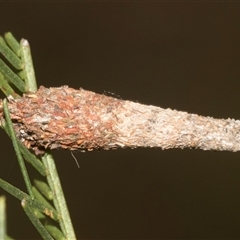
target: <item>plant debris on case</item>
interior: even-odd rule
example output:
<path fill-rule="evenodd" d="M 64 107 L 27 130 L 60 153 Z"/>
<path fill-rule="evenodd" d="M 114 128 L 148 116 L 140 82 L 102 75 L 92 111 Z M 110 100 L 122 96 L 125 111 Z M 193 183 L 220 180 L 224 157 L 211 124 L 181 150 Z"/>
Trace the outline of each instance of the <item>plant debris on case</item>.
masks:
<path fill-rule="evenodd" d="M 46 148 L 55 149 L 60 148 L 73 150 L 114 149 L 121 147 L 128 147 L 132 148 L 141 147 L 161 147 L 162 149 L 175 148 L 199 148 L 205 150 L 215 150 L 240 151 L 240 121 L 232 119 L 216 119 L 209 117 L 205 117 L 174 110 L 141 104 L 135 102 L 127 101 L 81 89 L 78 90 L 65 86 L 57 88 L 46 88 L 41 86 L 37 92 L 25 94 L 21 99 L 10 99 L 8 104 L 11 118 L 18 137 L 28 148 L 32 149 L 38 154 L 42 154 Z M 2 103 L 0 105 L 0 118 L 4 119 Z"/>

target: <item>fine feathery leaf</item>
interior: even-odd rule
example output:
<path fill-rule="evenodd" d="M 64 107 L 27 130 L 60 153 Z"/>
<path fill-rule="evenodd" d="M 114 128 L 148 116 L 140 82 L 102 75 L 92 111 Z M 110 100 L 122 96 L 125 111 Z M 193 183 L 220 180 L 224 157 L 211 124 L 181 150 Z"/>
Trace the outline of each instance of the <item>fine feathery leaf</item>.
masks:
<path fill-rule="evenodd" d="M 0 180 L 0 187 L 4 189 L 11 194 L 22 201 L 22 205 L 26 213 L 33 224 L 44 239 L 52 239 L 48 232 L 39 220 L 39 219 L 44 220 L 46 217 L 41 212 L 59 222 L 62 230 L 64 233 L 64 239 L 76 239 L 66 204 L 60 182 L 55 165 L 54 160 L 50 152 L 44 154 L 41 160 L 28 150 L 18 138 L 16 138 L 16 133 L 13 128 L 6 98 L 3 102 L 4 118 L 1 118 L 1 126 L 11 138 L 25 181 L 30 197 L 19 189 L 1 179 Z M 13 89 L 15 86 L 20 93 L 31 92 L 35 92 L 37 89 L 34 70 L 32 61 L 30 47 L 28 41 L 23 39 L 20 44 L 18 42 L 11 33 L 6 33 L 3 39 L 0 35 L 0 53 L 4 56 L 4 60 L 0 59 L 0 88 L 9 99 L 16 99 L 21 97 Z M 36 187 L 31 184 L 23 159 L 27 161 L 43 176 L 47 177 L 49 182 L 48 185 L 44 182 L 34 181 Z M 48 224 L 49 231 L 52 235 L 58 237 L 55 239 L 63 239 L 63 234 L 60 229 L 51 228 Z M 48 199 L 53 199 L 53 202 L 58 211 L 54 210 Z M 43 193 L 47 198 L 47 199 L 41 194 Z M 53 198 L 53 193 L 54 191 L 55 197 Z"/>

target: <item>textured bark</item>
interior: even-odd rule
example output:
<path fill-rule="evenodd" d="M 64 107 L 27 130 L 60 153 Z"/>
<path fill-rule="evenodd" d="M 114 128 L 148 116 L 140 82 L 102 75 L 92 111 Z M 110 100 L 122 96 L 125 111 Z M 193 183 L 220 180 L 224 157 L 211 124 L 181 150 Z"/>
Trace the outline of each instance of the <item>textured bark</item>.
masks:
<path fill-rule="evenodd" d="M 132 148 L 141 147 L 161 147 L 162 149 L 177 148 L 199 148 L 205 150 L 215 150 L 240 151 L 240 121 L 232 119 L 216 119 L 209 117 L 205 117 L 174 110 L 140 104 L 103 95 L 81 89 L 77 90 L 65 86 L 58 88 L 48 88 L 40 87 L 36 93 L 26 94 L 21 99 L 9 100 L 9 106 L 10 114 L 17 134 L 20 139 L 27 147 L 32 149 L 37 153 L 41 153 L 47 148 L 53 149 L 60 148 L 74 150 L 112 149 L 128 147 Z M 2 107 L 0 105 L 0 117 L 4 118 Z"/>

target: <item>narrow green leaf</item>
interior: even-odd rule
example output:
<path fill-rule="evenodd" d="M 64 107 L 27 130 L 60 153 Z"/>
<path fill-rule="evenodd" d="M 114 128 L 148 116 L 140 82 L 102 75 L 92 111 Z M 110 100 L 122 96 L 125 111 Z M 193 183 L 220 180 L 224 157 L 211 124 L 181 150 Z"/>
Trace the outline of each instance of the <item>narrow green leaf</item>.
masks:
<path fill-rule="evenodd" d="M 42 157 L 43 162 L 45 166 L 49 171 L 49 175 L 47 175 L 47 178 L 50 188 L 54 190 L 55 196 L 53 199 L 54 205 L 61 216 L 63 216 L 60 220 L 60 225 L 63 232 L 67 239 L 71 239 L 72 240 L 76 239 L 75 233 L 73 227 L 69 213 L 64 195 L 58 175 L 55 163 L 52 155 L 48 152 L 46 152 Z"/>
<path fill-rule="evenodd" d="M 20 91 L 23 93 L 25 92 L 25 85 L 24 81 L 15 74 L 0 58 L 0 67 L 1 71 L 4 76 L 5 77 L 6 77 L 8 81 L 15 85 L 19 90 Z"/>
<path fill-rule="evenodd" d="M 35 185 L 39 190 L 48 200 L 52 200 L 54 195 L 52 191 L 48 185 L 44 182 L 36 179 L 34 179 L 34 183 Z"/>
<path fill-rule="evenodd" d="M 34 185 L 33 188 L 35 198 L 45 205 L 45 206 L 49 208 L 53 208 L 53 207 L 42 194 Z"/>
<path fill-rule="evenodd" d="M 37 209 L 54 220 L 59 221 L 60 218 L 61 220 L 61 216 L 57 213 L 55 209 L 47 207 L 36 199 L 34 199 L 19 189 L 15 187 L 9 183 L 0 178 L 0 187 L 6 191 L 13 196 L 22 201 L 23 200 L 25 200 L 28 204 L 30 206 Z"/>
<path fill-rule="evenodd" d="M 0 37 L 0 43 L 3 44 L 7 45 L 3 37 L 1 35 Z"/>
<path fill-rule="evenodd" d="M 22 39 L 20 43 L 21 49 L 21 57 L 24 63 L 24 69 L 26 76 L 25 80 L 26 84 L 26 91 L 35 92 L 37 91 L 37 84 L 36 82 L 34 69 L 31 55 L 31 51 L 30 46 L 27 40 L 23 39 Z"/>
<path fill-rule="evenodd" d="M 44 197 L 38 190 L 34 185 L 32 188 L 34 195 L 35 199 L 36 199 L 43 204 L 48 208 L 53 208 L 53 207 Z M 36 216 L 40 219 L 46 219 L 46 215 L 42 214 L 40 211 L 36 210 L 35 211 Z"/>
<path fill-rule="evenodd" d="M 7 124 L 9 132 L 15 152 L 16 153 L 20 168 L 23 175 L 24 180 L 29 194 L 32 198 L 33 196 L 31 184 L 27 170 L 22 156 L 20 150 L 18 146 L 17 140 L 13 126 L 11 120 L 7 104 L 7 100 L 5 98 L 3 101 L 3 108 Z"/>
<path fill-rule="evenodd" d="M 7 80 L 5 80 L 3 75 L 2 75 L 0 71 L 0 88 L 3 93 L 7 96 L 11 96 L 10 95 L 14 97 L 14 98 L 18 98 L 20 97 L 11 87 L 8 83 Z"/>
<path fill-rule="evenodd" d="M 25 160 L 31 164 L 42 176 L 46 176 L 47 175 L 47 171 L 45 167 L 41 161 L 23 145 L 24 144 L 17 139 L 18 146 Z M 5 131 L 8 135 L 10 138 L 10 135 L 8 127 L 7 128 L 6 124 L 0 126 L 5 130 Z"/>
<path fill-rule="evenodd" d="M 6 221 L 7 223 L 6 216 L 6 200 L 4 196 L 1 196 L 0 199 L 0 239 L 4 239 L 6 234 Z"/>
<path fill-rule="evenodd" d="M 20 78 L 22 79 L 26 79 L 26 74 L 24 70 L 25 69 L 22 70 L 17 73 Z"/>
<path fill-rule="evenodd" d="M 56 226 L 50 225 L 45 224 L 45 227 L 54 238 L 54 239 L 59 240 L 66 240 L 66 238 L 63 234 Z"/>
<path fill-rule="evenodd" d="M 18 70 L 24 69 L 23 68 L 24 66 L 22 61 L 8 46 L 0 41 L 0 51 L 2 54 L 10 63 L 12 65 Z"/>
<path fill-rule="evenodd" d="M 29 218 L 30 220 L 37 230 L 42 237 L 43 239 L 48 240 L 54 240 L 46 229 L 40 221 L 35 215 L 32 209 L 24 199 L 22 202 L 22 206 L 25 212 Z"/>
<path fill-rule="evenodd" d="M 47 175 L 47 171 L 45 167 L 42 162 L 43 161 L 41 161 L 25 147 L 22 142 L 20 142 L 17 138 L 18 142 L 18 143 L 20 150 L 24 157 L 24 159 L 30 163 L 42 176 L 46 176 Z"/>
<path fill-rule="evenodd" d="M 7 43 L 9 45 L 16 55 L 20 57 L 21 55 L 20 45 L 19 43 L 12 34 L 11 32 L 6 32 L 4 36 Z"/>

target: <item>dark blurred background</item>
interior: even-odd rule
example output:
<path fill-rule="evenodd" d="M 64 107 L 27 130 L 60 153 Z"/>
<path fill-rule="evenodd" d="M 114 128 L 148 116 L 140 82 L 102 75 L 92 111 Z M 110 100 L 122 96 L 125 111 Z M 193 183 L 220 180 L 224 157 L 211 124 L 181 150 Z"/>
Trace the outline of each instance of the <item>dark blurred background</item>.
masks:
<path fill-rule="evenodd" d="M 58 2 L 48 3 L 39 1 L 34 3 L 0 2 L 0 35 L 10 30 L 17 39 L 25 38 L 30 42 L 38 84 L 48 87 L 67 85 L 76 88 L 80 87 L 100 93 L 107 91 L 117 94 L 122 98 L 149 104 L 220 118 L 230 117 L 240 119 L 239 95 L 240 91 L 240 6 L 236 3 L 217 3 L 117 2 L 113 3 L 85 2 Z M 163 151 L 159 149 L 125 149 L 112 151 L 73 152 L 80 165 L 79 169 L 69 151 L 57 150 L 53 152 L 78 239 L 240 239 L 240 153 L 218 152 L 207 152 L 199 150 L 182 150 L 176 149 Z M 39 239 L 40 237 L 23 212 L 19 201 L 0 190 L 0 195 L 5 194 L 7 199 L 8 233 L 16 239 Z M 0 167 L 0 177 L 26 191 L 11 143 L 3 131 L 0 131 L 1 160 Z"/>

